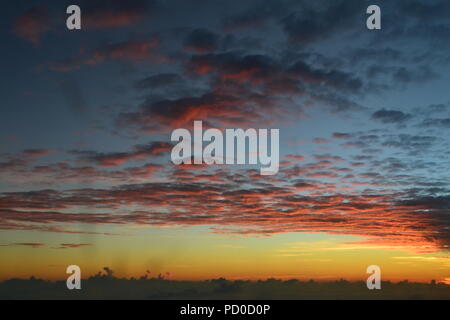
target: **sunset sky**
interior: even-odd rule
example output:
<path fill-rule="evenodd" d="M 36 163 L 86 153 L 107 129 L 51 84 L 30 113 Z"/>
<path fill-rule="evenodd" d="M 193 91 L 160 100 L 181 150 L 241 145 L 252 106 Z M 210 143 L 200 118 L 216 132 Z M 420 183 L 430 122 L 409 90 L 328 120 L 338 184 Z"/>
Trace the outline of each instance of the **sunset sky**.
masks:
<path fill-rule="evenodd" d="M 83 276 L 91 276 L 107 265 L 119 276 L 164 275 L 171 279 L 208 279 L 222 277 L 230 279 L 367 279 L 366 268 L 370 265 L 381 266 L 383 280 L 440 281 L 450 283 L 450 40 L 450 2 L 417 0 L 381 1 L 348 0 L 326 1 L 276 0 L 218 1 L 214 0 L 96 1 L 17 1 L 2 2 L 0 67 L 2 71 L 0 93 L 0 280 L 33 275 L 47 279 L 64 279 L 67 265 L 80 265 Z M 202 120 L 207 128 L 280 128 L 280 170 L 275 176 L 261 176 L 257 165 L 174 165 L 170 160 L 172 130 L 192 127 L 194 120 Z M 82 30 L 69 31 L 66 27 L 66 7 L 78 3 L 82 12 Z M 366 8 L 377 3 L 382 10 L 382 30 L 366 29 Z"/>

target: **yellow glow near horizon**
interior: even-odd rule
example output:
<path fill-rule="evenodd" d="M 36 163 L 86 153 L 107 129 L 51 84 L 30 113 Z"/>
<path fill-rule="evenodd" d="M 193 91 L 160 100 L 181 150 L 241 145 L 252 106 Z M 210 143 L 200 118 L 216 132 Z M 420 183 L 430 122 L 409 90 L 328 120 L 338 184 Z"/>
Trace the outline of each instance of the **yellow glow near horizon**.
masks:
<path fill-rule="evenodd" d="M 108 236 L 90 238 L 91 245 L 79 248 L 58 249 L 57 242 L 34 248 L 23 246 L 4 246 L 0 248 L 1 255 L 8 258 L 3 260 L 0 266 L 0 279 L 36 277 L 53 280 L 66 278 L 65 270 L 68 265 L 77 264 L 82 268 L 82 277 L 88 277 L 102 270 L 106 266 L 112 269 L 117 277 L 139 277 L 145 275 L 148 269 L 153 277 L 161 274 L 167 278 L 178 280 L 202 280 L 222 277 L 230 279 L 247 279 L 251 280 L 273 278 L 310 280 L 331 280 L 343 278 L 349 280 L 366 280 L 366 267 L 375 264 L 381 267 L 383 280 L 399 281 L 407 279 L 411 281 L 428 282 L 433 279 L 437 281 L 448 282 L 450 274 L 450 258 L 438 253 L 419 254 L 406 247 L 398 248 L 380 245 L 359 244 L 360 238 L 356 237 L 315 234 L 280 234 L 267 237 L 233 237 L 211 233 L 204 230 L 166 228 L 134 230 L 135 234 L 131 236 L 112 237 Z M 58 243 L 65 243 L 81 239 L 70 235 L 61 235 Z M 30 241 L 31 237 L 28 233 L 23 242 Z"/>

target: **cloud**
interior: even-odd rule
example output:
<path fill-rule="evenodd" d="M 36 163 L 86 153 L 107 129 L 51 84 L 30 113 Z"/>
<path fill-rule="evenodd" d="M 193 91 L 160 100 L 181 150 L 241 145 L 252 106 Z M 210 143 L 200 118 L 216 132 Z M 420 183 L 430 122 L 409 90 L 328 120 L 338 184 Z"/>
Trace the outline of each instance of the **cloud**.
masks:
<path fill-rule="evenodd" d="M 311 6 L 310 3 L 302 2 L 298 5 L 302 8 L 290 14 L 281 21 L 282 26 L 284 31 L 292 43 L 296 43 L 309 44 L 323 40 L 338 32 L 342 32 L 347 30 L 358 22 L 357 18 L 359 14 L 364 12 L 364 4 L 356 0 L 340 0 L 325 4 L 320 8 Z"/>
<path fill-rule="evenodd" d="M 337 132 L 332 134 L 333 138 L 338 139 L 347 139 L 352 137 L 352 134 L 346 133 L 341 133 Z"/>
<path fill-rule="evenodd" d="M 48 68 L 54 71 L 62 72 L 66 72 L 78 69 L 85 65 L 89 66 L 93 66 L 110 61 L 132 62 L 161 61 L 165 59 L 155 52 L 157 47 L 159 46 L 159 40 L 155 39 L 150 39 L 148 40 L 131 40 L 104 45 L 96 49 L 86 53 L 82 53 L 79 56 L 72 59 L 60 61 L 52 61 L 47 64 Z"/>
<path fill-rule="evenodd" d="M 178 99 L 169 99 L 157 101 L 147 101 L 141 104 L 138 111 L 120 114 L 118 119 L 119 125 L 129 127 L 136 127 L 140 131 L 152 133 L 171 128 L 175 128 L 188 127 L 192 126 L 194 120 L 203 119 L 203 121 L 219 124 L 240 123 L 262 123 L 266 122 L 262 113 L 257 112 L 256 107 L 258 101 L 245 100 L 235 96 L 216 93 L 208 93 L 201 96 L 186 97 Z"/>
<path fill-rule="evenodd" d="M 211 73 L 215 73 L 223 79 L 250 81 L 259 82 L 265 79 L 259 77 L 263 76 L 270 77 L 271 79 L 279 74 L 280 66 L 270 57 L 263 55 L 248 55 L 242 56 L 236 53 L 229 52 L 227 53 L 223 53 L 199 55 L 193 55 L 188 63 L 188 68 L 199 75 L 203 75 Z"/>
<path fill-rule="evenodd" d="M 218 49 L 219 41 L 219 37 L 215 34 L 208 30 L 203 28 L 199 28 L 192 31 L 184 41 L 184 48 L 191 51 L 202 54 L 215 51 Z"/>
<path fill-rule="evenodd" d="M 311 141 L 313 141 L 313 143 L 318 144 L 327 144 L 331 142 L 327 139 L 323 138 L 315 138 Z"/>
<path fill-rule="evenodd" d="M 320 171 L 318 172 L 307 173 L 306 176 L 306 177 L 319 179 L 322 178 L 330 178 L 328 179 L 338 178 L 339 176 L 339 175 L 333 172 L 323 171 Z"/>
<path fill-rule="evenodd" d="M 446 128 L 450 128 L 450 118 L 446 118 L 444 119 L 425 119 L 422 123 L 421 125 L 425 127 L 429 127 Z"/>
<path fill-rule="evenodd" d="M 39 248 L 45 246 L 45 244 L 41 243 L 11 243 L 13 244 L 0 245 L 1 246 L 21 246 L 33 248 Z"/>
<path fill-rule="evenodd" d="M 297 59 L 292 64 L 288 63 L 284 64 L 266 55 L 242 55 L 232 52 L 225 53 L 198 55 L 193 56 L 188 63 L 188 69 L 200 75 L 216 74 L 221 80 L 232 80 L 242 82 L 247 82 L 255 85 L 262 84 L 270 84 L 274 82 L 283 81 L 287 83 L 290 81 L 297 81 L 297 87 L 300 83 L 325 85 L 335 89 L 344 90 L 350 92 L 359 92 L 363 85 L 362 81 L 350 73 L 338 70 L 313 67 L 308 63 L 301 59 Z"/>
<path fill-rule="evenodd" d="M 410 119 L 413 117 L 409 114 L 404 113 L 400 111 L 394 110 L 390 110 L 382 109 L 377 111 L 372 114 L 372 119 L 378 120 L 384 123 L 403 123 Z"/>
<path fill-rule="evenodd" d="M 102 153 L 94 151 L 84 151 L 74 150 L 69 153 L 79 156 L 83 160 L 94 163 L 94 164 L 105 167 L 116 167 L 121 165 L 129 161 L 143 159 L 154 156 L 160 156 L 164 154 L 169 153 L 173 146 L 169 143 L 160 141 L 156 141 L 145 145 L 135 145 L 130 152 L 120 152 Z"/>
<path fill-rule="evenodd" d="M 41 37 L 50 30 L 50 20 L 48 11 L 47 7 L 43 6 L 37 6 L 30 9 L 18 17 L 14 22 L 14 31 L 17 36 L 25 40 L 31 42 L 35 46 L 40 45 Z"/>
<path fill-rule="evenodd" d="M 117 166 L 125 161 L 114 162 L 113 159 L 105 160 L 106 163 L 98 163 L 99 159 L 94 160 L 84 159 L 86 153 L 79 154 L 82 161 L 88 161 L 97 164 L 98 167 L 92 166 L 77 166 L 71 165 L 67 161 L 35 166 L 31 166 L 29 162 L 22 162 L 12 161 L 0 163 L 0 171 L 2 174 L 2 181 L 16 185 L 37 186 L 59 186 L 63 187 L 68 183 L 86 184 L 91 185 L 94 183 L 134 183 L 147 181 L 152 177 L 164 169 L 162 165 L 147 163 L 143 165 L 134 167 L 128 167 L 115 170 L 110 169 Z"/>
<path fill-rule="evenodd" d="M 315 232 L 363 236 L 370 242 L 438 249 L 448 242 L 448 204 L 445 199 L 448 189 L 445 166 L 435 158 L 447 155 L 433 152 L 445 139 L 430 134 L 432 128 L 448 127 L 448 116 L 380 109 L 371 114 L 373 120 L 386 124 L 405 124 L 417 118 L 424 122 L 417 127 L 427 133 L 394 133 L 389 131 L 341 132 L 344 124 L 335 120 L 323 137 L 311 136 L 306 140 L 340 149 L 341 157 L 331 154 L 299 156 L 288 147 L 279 175 L 262 179 L 256 170 L 226 169 L 222 167 L 158 165 L 144 162 L 148 158 L 165 161 L 172 146 L 162 140 L 121 150 L 71 150 L 70 158 L 54 163 L 43 163 L 50 150 L 32 149 L 6 156 L 0 163 L 2 182 L 17 190 L 43 189 L 31 192 L 5 192 L 0 194 L 0 227 L 5 230 L 80 233 L 71 227 L 80 224 L 92 224 L 168 226 L 213 226 L 215 232 L 264 235 L 288 232 Z M 162 24 L 161 38 L 135 35 L 131 29 L 118 31 L 120 35 L 133 34 L 127 41 L 109 42 L 80 50 L 72 59 L 51 62 L 47 65 L 55 71 L 67 71 L 109 63 L 152 63 L 152 74 L 148 74 L 145 68 L 139 70 L 138 81 L 133 83 L 136 104 L 114 112 L 115 129 L 164 134 L 171 129 L 191 126 L 194 120 L 204 119 L 204 127 L 289 126 L 288 121 L 306 120 L 308 114 L 320 115 L 322 111 L 339 112 L 365 109 L 357 101 L 365 101 L 368 94 L 392 88 L 391 84 L 410 85 L 433 78 L 434 55 L 404 54 L 409 46 L 401 47 L 382 41 L 383 47 L 377 47 L 366 32 L 345 33 L 364 28 L 365 6 L 361 1 L 339 1 L 332 2 L 256 1 L 241 12 L 233 5 L 211 19 L 229 31 L 243 30 L 238 33 L 221 36 L 208 22 L 191 25 L 171 39 L 169 35 L 185 29 L 167 30 L 164 16 L 150 24 L 157 29 Z M 88 30 L 132 26 L 142 21 L 153 10 L 142 1 L 115 1 L 91 1 L 83 12 Z M 85 102 L 76 83 L 70 78 L 63 78 L 62 92 L 72 109 L 81 109 Z M 21 37 L 37 44 L 48 29 L 41 27 L 32 32 L 23 32 Z M 340 36 L 355 39 L 347 57 L 341 55 Z M 427 19 L 430 27 L 423 28 L 425 33 L 445 35 L 433 19 Z M 446 7 L 423 4 L 424 13 L 441 16 L 437 11 Z M 155 65 L 165 59 L 161 53 L 174 58 L 175 63 Z M 347 120 L 358 126 L 362 119 L 353 113 Z M 435 105 L 430 112 L 445 112 L 443 105 Z M 331 39 L 334 45 L 312 46 Z M 387 38 L 390 23 L 380 33 Z M 425 21 L 420 12 L 414 19 Z M 142 161 L 141 165 L 128 167 L 136 161 Z M 77 244 L 60 244 L 68 249 Z M 184 25 L 186 16 L 176 22 Z M 351 28 L 358 19 L 358 29 Z M 428 157 L 408 158 L 419 154 Z M 259 26 L 245 31 L 250 26 Z"/>
<path fill-rule="evenodd" d="M 201 99 L 216 97 L 220 96 L 230 98 L 235 101 L 227 108 L 231 112 L 237 111 L 244 114 L 235 116 L 235 123 L 239 124 L 238 118 L 249 119 L 250 113 L 258 119 L 264 119 L 263 113 L 269 113 L 273 120 L 280 118 L 282 113 L 288 118 L 292 119 L 303 116 L 302 98 L 309 104 L 324 106 L 333 112 L 339 112 L 351 110 L 362 110 L 361 106 L 351 101 L 351 94 L 358 94 L 362 92 L 363 82 L 356 76 L 351 73 L 331 68 L 312 67 L 309 63 L 297 58 L 292 62 L 288 62 L 260 54 L 248 55 L 237 52 L 226 52 L 224 53 L 212 53 L 192 56 L 185 64 L 188 75 L 193 78 L 206 80 L 211 82 L 213 88 L 209 94 L 203 95 Z M 173 104 L 168 101 L 162 101 L 160 107 L 153 107 L 157 109 L 172 110 L 172 106 L 164 108 L 163 104 Z M 176 103 L 192 101 L 191 97 L 179 99 Z M 147 106 L 150 102 L 156 104 L 152 99 L 146 106 L 147 111 L 154 108 Z M 180 108 L 182 113 L 185 109 L 194 112 L 191 108 Z M 344 96 L 342 92 L 349 93 Z M 202 108 L 199 112 L 206 111 Z M 225 113 L 222 109 L 219 113 Z M 142 118 L 142 113 L 138 118 Z"/>
<path fill-rule="evenodd" d="M 120 1 L 116 0 L 103 1 L 95 0 L 93 1 L 88 1 L 84 7 L 83 5 L 83 24 L 88 29 L 96 29 L 111 28 L 126 27 L 135 24 L 154 11 L 155 7 L 155 1 L 137 0 Z"/>
<path fill-rule="evenodd" d="M 2 162 L 0 162 L 0 171 L 5 171 L 17 169 L 25 167 L 29 162 L 29 161 L 21 159 L 12 159 Z"/>
<path fill-rule="evenodd" d="M 385 147 L 390 147 L 399 148 L 408 151 L 416 153 L 423 152 L 427 150 L 432 147 L 434 143 L 439 139 L 434 136 L 413 135 L 405 134 L 400 134 L 398 135 L 391 135 L 387 136 L 385 141 L 381 145 Z"/>
<path fill-rule="evenodd" d="M 134 60 L 141 60 L 148 59 L 152 57 L 151 50 L 159 45 L 157 40 L 147 41 L 132 40 L 130 41 L 123 42 L 104 46 L 96 50 L 92 53 L 91 59 L 86 62 L 89 64 L 96 64 L 105 60 L 113 59 Z"/>
<path fill-rule="evenodd" d="M 300 77 L 304 81 L 316 83 L 323 83 L 337 89 L 352 92 L 358 92 L 362 88 L 363 84 L 361 80 L 348 73 L 336 70 L 324 70 L 312 68 L 311 66 L 302 61 L 299 61 L 291 67 L 290 70 L 293 74 Z"/>
<path fill-rule="evenodd" d="M 57 249 L 71 249 L 84 247 L 88 246 L 92 246 L 92 244 L 80 243 L 69 243 L 63 244 L 65 243 L 61 244 L 60 243 L 59 247 L 54 248 Z"/>
<path fill-rule="evenodd" d="M 0 229 L 14 229 L 29 228 L 32 223 L 37 229 L 54 225 L 83 224 L 146 225 L 159 226 L 183 226 L 206 225 L 213 226 L 216 232 L 229 233 L 265 235 L 290 232 L 315 232 L 335 234 L 357 235 L 367 238 L 367 242 L 392 246 L 403 246 L 428 251 L 443 250 L 449 241 L 447 229 L 450 217 L 448 196 L 423 196 L 419 192 L 363 192 L 339 193 L 338 186 L 312 180 L 284 180 L 282 184 L 272 184 L 265 180 L 263 184 L 258 184 L 260 177 L 253 177 L 250 171 L 245 175 L 235 175 L 219 169 L 210 176 L 223 179 L 214 183 L 205 172 L 211 169 L 206 167 L 193 172 L 176 182 L 160 182 L 124 185 L 105 189 L 82 189 L 62 191 L 48 190 L 28 192 L 4 193 L 0 195 Z M 335 173 L 331 167 L 329 171 L 311 171 L 311 176 Z M 367 172 L 366 179 L 379 179 L 380 175 Z M 195 179 L 205 179 L 209 184 L 200 183 Z"/>
<path fill-rule="evenodd" d="M 162 74 L 158 74 L 150 76 L 140 80 L 135 83 L 135 88 L 141 90 L 147 89 L 151 89 L 163 87 L 172 86 L 179 83 L 183 81 L 182 77 L 177 74 L 171 73 L 160 73 Z"/>
<path fill-rule="evenodd" d="M 55 150 L 45 149 L 26 149 L 23 151 L 23 155 L 25 156 L 32 157 L 42 157 L 47 156 L 55 152 L 53 151 Z"/>
<path fill-rule="evenodd" d="M 18 154 L 11 154 L 1 155 L 2 158 L 6 158 L 7 160 L 0 163 L 0 172 L 5 172 L 25 169 L 29 165 L 36 161 L 38 158 L 47 156 L 54 153 L 56 151 L 49 149 L 27 149 Z"/>
<path fill-rule="evenodd" d="M 287 160 L 303 161 L 305 160 L 305 157 L 301 155 L 297 155 L 289 154 L 291 155 L 287 155 L 283 158 L 289 159 Z"/>
<path fill-rule="evenodd" d="M 21 246 L 33 248 L 40 248 L 46 246 L 46 244 L 42 243 L 11 243 L 13 244 L 1 245 L 0 246 Z M 68 243 L 70 244 L 60 244 L 59 247 L 54 248 L 57 249 L 63 249 L 78 248 L 87 246 L 91 246 L 91 244 L 72 244 Z"/>
<path fill-rule="evenodd" d="M 409 83 L 413 82 L 417 82 L 421 83 L 427 81 L 437 78 L 437 74 L 428 66 L 422 66 L 418 68 L 410 70 L 404 67 L 398 68 L 392 76 L 394 82 Z"/>
<path fill-rule="evenodd" d="M 135 24 L 147 16 L 155 12 L 156 6 L 156 1 L 138 0 L 131 0 L 127 1 L 111 0 L 106 1 L 95 0 L 91 1 L 85 1 L 79 5 L 82 9 L 82 25 L 84 30 L 125 27 Z M 36 6 L 31 8 L 15 19 L 13 27 L 14 33 L 19 37 L 30 42 L 36 47 L 40 44 L 42 36 L 55 28 L 55 20 L 60 21 L 60 18 L 51 14 L 46 6 Z"/>
<path fill-rule="evenodd" d="M 264 0 L 262 1 L 258 1 L 254 4 L 251 5 L 246 9 L 239 13 L 231 15 L 225 18 L 223 22 L 224 29 L 229 32 L 237 31 L 241 31 L 245 29 L 252 28 L 257 28 L 262 26 L 269 21 L 276 18 L 281 16 L 286 10 L 286 3 L 282 0 L 275 2 L 268 0 Z"/>
<path fill-rule="evenodd" d="M 445 20 L 447 17 L 446 12 L 450 11 L 450 6 L 448 2 L 442 0 L 431 3 L 423 2 L 415 0 L 411 1 L 403 1 L 399 3 L 399 7 L 406 13 L 410 16 L 413 16 L 422 21 L 426 21 L 432 16 L 434 20 L 439 21 Z"/>

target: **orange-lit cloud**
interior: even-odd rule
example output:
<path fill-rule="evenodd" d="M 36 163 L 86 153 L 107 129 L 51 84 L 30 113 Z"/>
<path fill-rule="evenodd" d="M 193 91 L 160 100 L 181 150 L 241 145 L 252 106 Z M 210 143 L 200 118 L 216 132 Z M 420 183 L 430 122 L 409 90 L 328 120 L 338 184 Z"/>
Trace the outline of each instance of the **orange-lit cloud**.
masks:
<path fill-rule="evenodd" d="M 30 222 L 41 225 L 51 225 L 56 223 L 119 224 L 166 226 L 176 225 L 181 226 L 212 225 L 215 232 L 223 233 L 268 235 L 277 233 L 296 232 L 313 232 L 362 236 L 368 239 L 360 243 L 398 246 L 416 247 L 418 251 L 444 250 L 448 248 L 449 238 L 446 228 L 449 219 L 447 209 L 448 197 L 422 197 L 399 193 L 395 194 L 343 194 L 335 193 L 331 195 L 303 195 L 298 192 L 310 186 L 306 185 L 264 186 L 243 187 L 231 182 L 238 177 L 230 177 L 225 173 L 216 174 L 222 181 L 205 184 L 193 182 L 209 178 L 199 171 L 193 176 L 200 175 L 192 181 L 172 183 L 148 183 L 122 186 L 109 189 L 74 190 L 62 192 L 45 190 L 38 192 L 6 193 L 0 196 L 1 225 L 2 229 L 15 229 L 15 225 L 19 225 Z M 73 213 L 82 208 L 97 208 L 102 208 L 103 213 Z M 241 180 L 252 183 L 249 177 L 242 176 Z M 131 212 L 125 210 L 131 206 L 135 209 Z M 193 177 L 185 176 L 188 180 Z"/>

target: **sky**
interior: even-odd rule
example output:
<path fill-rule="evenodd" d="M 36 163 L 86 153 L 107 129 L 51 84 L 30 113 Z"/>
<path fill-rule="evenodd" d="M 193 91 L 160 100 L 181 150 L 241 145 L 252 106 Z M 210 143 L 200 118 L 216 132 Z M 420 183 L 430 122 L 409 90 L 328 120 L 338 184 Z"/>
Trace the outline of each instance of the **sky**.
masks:
<path fill-rule="evenodd" d="M 67 265 L 80 265 L 83 276 L 92 275 L 107 266 L 123 277 L 161 274 L 170 279 L 188 280 L 224 277 L 230 279 L 367 279 L 366 267 L 378 264 L 384 280 L 440 281 L 450 283 L 450 169 L 449 158 L 450 108 L 450 43 L 449 1 L 401 0 L 391 2 L 355 0 L 320 1 L 262 0 L 232 1 L 201 0 L 63 1 L 18 1 L 2 3 L 0 67 L 3 75 L 0 81 L 0 280 L 31 275 L 48 279 L 64 279 Z M 201 120 L 207 128 L 268 128 L 280 130 L 280 170 L 275 176 L 261 176 L 256 165 L 174 165 L 171 161 L 171 132 L 178 128 L 192 128 L 194 120 Z M 73 3 L 81 6 L 82 30 L 66 29 L 66 8 Z M 381 7 L 382 30 L 368 30 L 366 8 L 373 3 Z"/>

